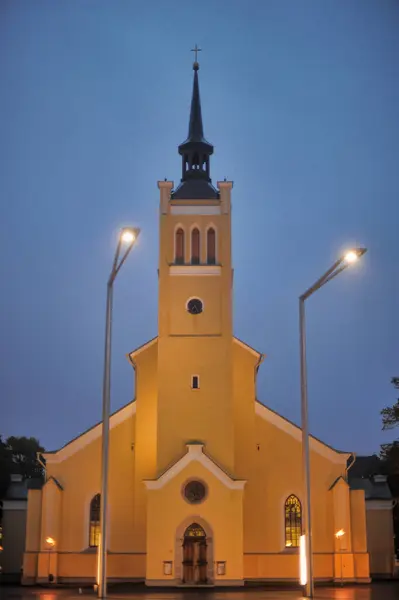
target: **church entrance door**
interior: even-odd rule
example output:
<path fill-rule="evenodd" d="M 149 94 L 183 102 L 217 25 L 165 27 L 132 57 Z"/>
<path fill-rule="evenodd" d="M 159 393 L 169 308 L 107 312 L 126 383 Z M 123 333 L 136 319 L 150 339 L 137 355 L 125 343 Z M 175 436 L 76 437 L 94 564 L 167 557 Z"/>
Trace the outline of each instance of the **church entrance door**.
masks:
<path fill-rule="evenodd" d="M 207 581 L 207 551 L 206 534 L 202 527 L 196 523 L 192 523 L 186 530 L 184 534 L 183 547 L 183 583 L 194 584 L 205 584 Z"/>

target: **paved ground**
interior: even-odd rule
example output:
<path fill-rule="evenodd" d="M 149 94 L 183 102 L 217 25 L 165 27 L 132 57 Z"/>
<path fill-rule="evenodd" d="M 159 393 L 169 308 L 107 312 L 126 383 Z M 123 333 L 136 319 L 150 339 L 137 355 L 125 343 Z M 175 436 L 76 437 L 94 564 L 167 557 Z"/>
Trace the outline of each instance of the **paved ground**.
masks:
<path fill-rule="evenodd" d="M 230 599 L 235 600 L 300 600 L 303 596 L 297 591 L 274 590 L 270 588 L 253 588 L 229 590 L 225 589 L 211 589 L 155 590 L 133 586 L 128 589 L 124 585 L 123 589 L 116 587 L 110 587 L 108 597 L 123 600 L 226 600 Z M 315 595 L 315 600 L 399 600 L 399 582 L 386 582 L 367 585 L 336 587 L 324 587 L 316 588 Z M 30 587 L 0 586 L 0 600 L 92 600 L 96 597 L 93 591 L 88 589 L 83 589 L 80 595 L 78 589 L 53 589 Z"/>

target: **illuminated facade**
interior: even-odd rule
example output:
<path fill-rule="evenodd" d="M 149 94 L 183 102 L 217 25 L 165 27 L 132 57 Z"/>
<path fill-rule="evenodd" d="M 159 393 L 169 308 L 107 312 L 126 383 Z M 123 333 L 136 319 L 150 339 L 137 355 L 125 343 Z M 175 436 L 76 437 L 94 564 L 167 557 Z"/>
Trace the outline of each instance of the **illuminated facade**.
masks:
<path fill-rule="evenodd" d="M 198 80 L 198 64 L 194 62 L 194 81 L 188 140 L 179 146 L 182 164 L 182 179 L 176 189 L 172 181 L 160 181 L 160 232 L 158 336 L 128 355 L 136 376 L 136 399 L 111 416 L 109 488 L 109 539 L 108 574 L 110 580 L 145 580 L 148 585 L 240 585 L 249 580 L 299 581 L 299 545 L 302 528 L 301 430 L 259 402 L 256 396 L 256 375 L 264 355 L 233 336 L 232 314 L 231 207 L 232 182 L 222 181 L 213 187 L 210 176 L 210 159 L 214 147 L 204 139 Z M 96 582 L 97 548 L 99 538 L 101 430 L 100 423 L 54 453 L 46 453 L 47 480 L 42 490 L 30 490 L 24 573 L 24 583 L 46 581 L 50 570 L 58 582 Z M 337 451 L 312 437 L 311 447 L 314 568 L 316 579 L 333 580 L 343 578 L 348 581 L 367 581 L 369 577 L 364 491 L 348 489 L 346 466 L 351 455 Z M 50 550 L 45 540 L 51 535 L 56 543 Z M 346 534 L 338 541 L 334 532 L 342 528 Z"/>

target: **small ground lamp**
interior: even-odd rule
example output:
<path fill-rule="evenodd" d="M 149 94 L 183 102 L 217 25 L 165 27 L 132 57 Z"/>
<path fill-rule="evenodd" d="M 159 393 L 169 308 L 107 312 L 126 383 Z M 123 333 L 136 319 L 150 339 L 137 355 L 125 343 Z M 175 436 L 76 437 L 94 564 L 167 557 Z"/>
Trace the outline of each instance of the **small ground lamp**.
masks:
<path fill-rule="evenodd" d="M 56 544 L 56 543 L 53 537 L 48 536 L 50 537 L 46 537 L 45 541 L 48 547 L 48 580 L 50 583 L 54 581 L 54 577 L 51 573 L 50 570 L 51 552 L 54 548 Z"/>
<path fill-rule="evenodd" d="M 335 536 L 339 542 L 340 558 L 340 569 L 341 583 L 341 587 L 343 584 L 343 568 L 342 549 L 342 538 L 345 534 L 345 530 L 341 529 L 335 533 Z"/>

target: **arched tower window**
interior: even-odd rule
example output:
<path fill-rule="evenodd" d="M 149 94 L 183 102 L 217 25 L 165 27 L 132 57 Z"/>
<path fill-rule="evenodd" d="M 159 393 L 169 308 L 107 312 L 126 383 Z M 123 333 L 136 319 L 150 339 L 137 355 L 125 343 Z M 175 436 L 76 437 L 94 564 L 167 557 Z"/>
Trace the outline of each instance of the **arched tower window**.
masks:
<path fill-rule="evenodd" d="M 184 232 L 182 228 L 178 228 L 175 235 L 175 263 L 178 264 L 184 264 Z"/>
<path fill-rule="evenodd" d="M 210 264 L 216 264 L 216 236 L 215 231 L 213 228 L 209 228 L 207 232 L 207 263 Z"/>
<path fill-rule="evenodd" d="M 296 548 L 300 546 L 300 538 L 302 534 L 302 517 L 301 504 L 298 498 L 294 495 L 290 495 L 285 502 L 285 546 Z"/>
<path fill-rule="evenodd" d="M 192 230 L 191 237 L 191 264 L 200 264 L 200 234 L 199 229 L 195 228 Z"/>
<path fill-rule="evenodd" d="M 100 494 L 96 494 L 92 499 L 90 503 L 90 513 L 89 536 L 89 547 L 98 547 L 100 539 L 100 514 L 101 498 Z"/>

